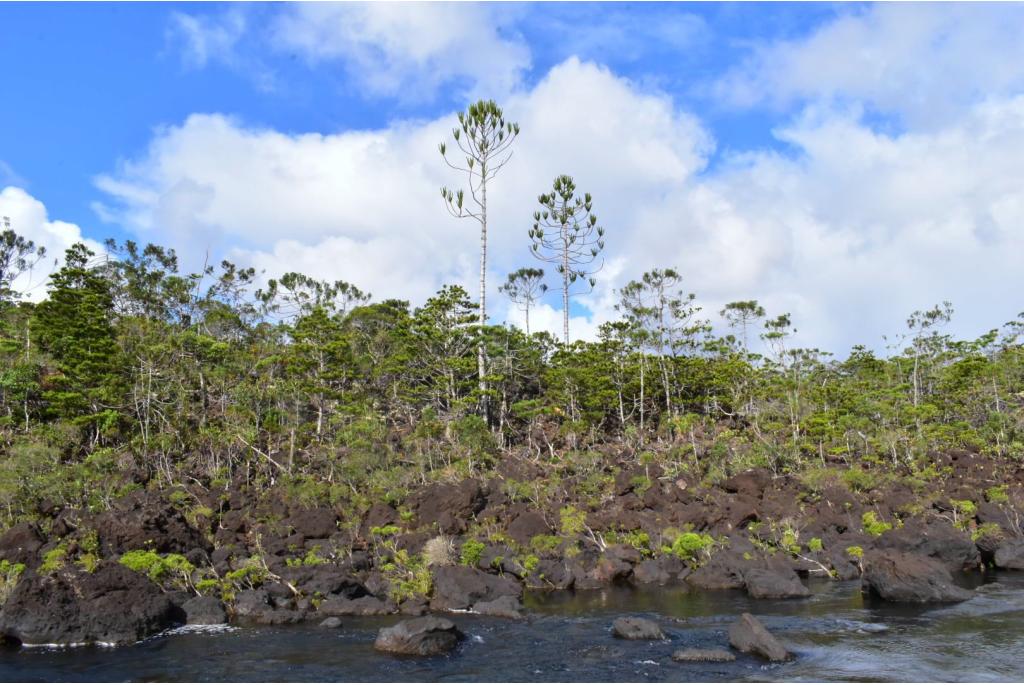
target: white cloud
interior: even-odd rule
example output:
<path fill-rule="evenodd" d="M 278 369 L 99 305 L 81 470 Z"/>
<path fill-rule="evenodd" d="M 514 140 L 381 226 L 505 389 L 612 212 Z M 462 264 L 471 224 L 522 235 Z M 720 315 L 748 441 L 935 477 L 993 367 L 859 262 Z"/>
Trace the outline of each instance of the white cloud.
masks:
<path fill-rule="evenodd" d="M 578 300 L 593 316 L 574 318 L 573 334 L 592 336 L 599 323 L 614 316 L 614 289 L 652 267 L 677 266 L 710 315 L 730 300 L 757 298 L 775 315 L 789 310 L 800 332 L 798 344 L 839 350 L 858 341 L 878 347 L 882 334 L 897 332 L 909 312 L 948 298 L 959 308 L 954 331 L 973 336 L 1019 312 L 1024 276 L 1018 261 L 1024 250 L 1024 98 L 996 98 L 971 106 L 953 122 L 914 133 L 887 136 L 873 131 L 854 114 L 820 107 L 776 133 L 797 151 L 791 157 L 760 150 L 733 156 L 713 174 L 703 172 L 713 143 L 696 118 L 678 111 L 670 99 L 644 91 L 604 69 L 572 59 L 556 67 L 535 87 L 505 100 L 507 115 L 523 125 L 513 160 L 496 181 L 492 194 L 490 310 L 499 321 L 508 308 L 495 291 L 507 271 L 531 263 L 525 235 L 537 197 L 558 173 L 573 173 L 581 190 L 593 192 L 595 210 L 608 230 L 608 262 L 594 294 Z M 254 128 L 218 115 L 193 115 L 180 126 L 160 130 L 146 154 L 98 182 L 111 199 L 102 211 L 146 239 L 171 244 L 186 256 L 201 256 L 208 248 L 265 268 L 270 276 L 296 269 L 321 278 L 345 278 L 381 297 L 399 297 L 420 303 L 444 282 L 459 282 L 474 292 L 478 239 L 475 225 L 446 216 L 437 187 L 459 183 L 438 157 L 435 145 L 449 133 L 453 117 L 396 123 L 385 130 L 296 135 Z M 532 315 L 534 325 L 558 333 L 561 324 L 554 282 L 548 300 Z"/>
<path fill-rule="evenodd" d="M 98 254 L 103 252 L 102 246 L 91 240 L 83 239 L 81 230 L 77 225 L 62 221 L 49 219 L 44 204 L 19 187 L 7 186 L 0 193 L 0 217 L 9 217 L 12 231 L 46 249 L 46 255 L 31 271 L 24 274 L 14 282 L 13 289 L 24 294 L 29 299 L 37 301 L 44 298 L 49 275 L 62 263 L 65 250 L 77 242 L 83 242 Z"/>
<path fill-rule="evenodd" d="M 377 94 L 417 98 L 432 96 L 440 85 L 454 81 L 463 84 L 463 93 L 477 95 L 504 95 L 518 85 L 521 74 L 530 64 L 530 50 L 519 38 L 506 35 L 510 19 L 518 14 L 505 7 L 472 3 L 325 3 L 291 3 L 277 20 L 274 34 L 277 47 L 298 51 L 313 63 L 340 60 L 357 83 Z"/>
<path fill-rule="evenodd" d="M 230 11 L 221 15 L 213 16 L 204 16 L 175 12 L 171 16 L 171 32 L 181 40 L 183 64 L 191 68 L 202 68 L 212 61 L 219 61 L 229 63 L 235 61 L 235 47 L 246 31 L 246 17 L 241 11 Z"/>
<path fill-rule="evenodd" d="M 781 107 L 802 101 L 859 101 L 883 112 L 901 115 L 912 125 L 945 124 L 980 100 L 1019 91 L 1024 84 L 1024 8 L 1014 4 L 977 6 L 953 3 L 879 3 L 856 9 L 843 8 L 839 17 L 814 29 L 809 35 L 798 39 L 760 45 L 741 66 L 724 76 L 713 90 L 720 99 L 742 106 L 765 102 Z"/>

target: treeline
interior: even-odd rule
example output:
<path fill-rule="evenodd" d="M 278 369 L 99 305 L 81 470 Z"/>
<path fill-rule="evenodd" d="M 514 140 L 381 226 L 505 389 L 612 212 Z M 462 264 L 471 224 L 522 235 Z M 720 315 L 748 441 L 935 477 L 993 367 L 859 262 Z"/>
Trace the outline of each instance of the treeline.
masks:
<path fill-rule="evenodd" d="M 194 274 L 182 274 L 172 249 L 111 243 L 102 257 L 77 244 L 51 279 L 48 299 L 33 305 L 11 289 L 17 277 L 40 253 L 9 230 L 0 243 L 0 502 L 6 522 L 33 515 L 47 501 L 99 507 L 148 478 L 163 486 L 197 481 L 214 487 L 237 477 L 271 480 L 359 499 L 392 498 L 427 480 L 486 472 L 508 449 L 541 461 L 611 452 L 713 480 L 745 466 L 764 465 L 781 472 L 835 461 L 921 471 L 931 450 L 960 447 L 1018 460 L 1024 455 L 1024 368 L 1020 338 L 1024 316 L 975 340 L 955 341 L 941 331 L 953 313 L 948 305 L 913 314 L 887 359 L 859 346 L 843 361 L 823 351 L 792 347 L 792 323 L 787 315 L 770 318 L 755 301 L 731 303 L 721 312 L 731 325 L 723 336 L 712 330 L 672 269 L 654 270 L 621 289 L 620 319 L 601 326 L 599 341 L 564 344 L 543 331 L 530 334 L 510 325 L 479 325 L 477 306 L 460 286 L 446 286 L 419 308 L 397 300 L 376 301 L 353 285 L 289 273 L 257 289 L 255 272 L 226 262 Z M 484 348 L 486 384 L 477 379 L 479 346 Z M 767 354 L 750 350 L 759 337 Z"/>

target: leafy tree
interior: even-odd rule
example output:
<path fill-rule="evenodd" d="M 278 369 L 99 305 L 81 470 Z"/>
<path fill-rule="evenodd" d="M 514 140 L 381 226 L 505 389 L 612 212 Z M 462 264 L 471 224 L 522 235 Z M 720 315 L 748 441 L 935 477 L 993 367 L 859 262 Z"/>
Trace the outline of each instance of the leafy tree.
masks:
<path fill-rule="evenodd" d="M 529 232 L 532 253 L 540 260 L 556 264 L 558 272 L 562 277 L 563 327 L 563 342 L 569 344 L 569 303 L 571 294 L 571 288 L 579 281 L 588 285 L 587 293 L 592 289 L 596 282 L 593 276 L 602 267 L 592 268 L 593 263 L 604 246 L 604 229 L 597 225 L 597 216 L 592 213 L 592 199 L 589 193 L 577 197 L 575 183 L 571 177 L 562 174 L 554 179 L 552 193 L 539 195 L 538 200 L 542 208 L 534 213 L 534 223 Z"/>
<path fill-rule="evenodd" d="M 0 233 L 0 308 L 6 303 L 18 298 L 20 294 L 12 290 L 13 283 L 20 275 L 33 268 L 46 254 L 45 248 L 41 246 L 37 247 L 34 242 L 19 235 L 11 229 L 9 218 L 3 216 L 3 229 Z"/>

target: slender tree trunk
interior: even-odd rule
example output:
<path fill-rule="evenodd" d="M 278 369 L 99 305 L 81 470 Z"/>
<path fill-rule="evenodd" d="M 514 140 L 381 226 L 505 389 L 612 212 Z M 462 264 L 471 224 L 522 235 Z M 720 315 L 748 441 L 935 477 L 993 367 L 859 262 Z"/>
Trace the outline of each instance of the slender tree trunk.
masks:
<path fill-rule="evenodd" d="M 486 182 L 486 169 L 482 169 L 481 180 L 481 248 L 479 286 L 479 333 L 481 337 L 486 324 L 486 276 L 487 252 L 487 205 Z M 477 347 L 478 375 L 478 386 L 481 393 L 485 393 L 487 389 L 486 379 L 486 370 L 485 349 L 482 336 Z M 487 413 L 487 404 L 486 395 L 483 395 L 482 400 L 485 416 Z"/>
<path fill-rule="evenodd" d="M 568 255 L 567 238 L 563 227 L 563 245 L 565 245 L 563 252 L 562 274 L 563 276 L 563 328 L 564 344 L 569 345 L 569 259 Z"/>
<path fill-rule="evenodd" d="M 529 301 L 527 301 L 525 307 L 525 324 L 526 334 L 529 338 L 530 334 L 529 313 L 530 307 Z"/>

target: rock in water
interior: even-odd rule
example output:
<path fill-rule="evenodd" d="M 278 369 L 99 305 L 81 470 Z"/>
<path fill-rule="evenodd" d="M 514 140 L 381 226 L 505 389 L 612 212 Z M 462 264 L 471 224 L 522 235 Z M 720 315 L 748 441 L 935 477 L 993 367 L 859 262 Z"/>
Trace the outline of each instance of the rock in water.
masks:
<path fill-rule="evenodd" d="M 960 602 L 971 598 L 974 593 L 955 585 L 948 569 L 940 561 L 919 555 L 886 550 L 879 550 L 869 554 L 865 559 L 864 566 L 863 587 L 885 600 L 899 602 Z"/>
<path fill-rule="evenodd" d="M 730 626 L 728 633 L 731 645 L 739 651 L 757 655 L 774 662 L 786 661 L 792 658 L 792 654 L 766 629 L 760 621 L 748 613 L 744 613 L 737 622 Z"/>
<path fill-rule="evenodd" d="M 675 661 L 680 662 L 730 662 L 735 661 L 735 656 L 731 653 L 725 650 L 717 649 L 705 649 L 690 648 L 677 650 L 673 653 L 671 658 Z"/>
<path fill-rule="evenodd" d="M 654 622 L 647 619 L 636 617 L 620 617 L 613 622 L 612 631 L 613 635 L 618 638 L 634 640 L 659 640 L 664 639 L 664 634 L 658 625 Z"/>
<path fill-rule="evenodd" d="M 186 616 L 186 623 L 190 625 L 214 625 L 227 623 L 227 617 L 225 609 L 220 600 L 214 597 L 202 596 L 192 598 L 183 604 L 182 608 Z"/>
<path fill-rule="evenodd" d="M 340 618 L 336 617 L 330 617 L 320 622 L 319 626 L 326 629 L 336 629 L 342 627 L 342 622 Z"/>
<path fill-rule="evenodd" d="M 410 619 L 380 630 L 374 644 L 375 649 L 389 653 L 426 656 L 442 654 L 451 651 L 465 637 L 451 620 L 430 616 L 420 618 Z"/>
<path fill-rule="evenodd" d="M 997 567 L 1003 569 L 1024 570 L 1024 540 L 1019 539 L 1015 539 L 1004 543 L 996 550 L 994 557 L 994 562 Z"/>
<path fill-rule="evenodd" d="M 795 572 L 790 569 L 781 570 L 775 569 L 752 569 L 745 572 L 743 576 L 748 594 L 754 598 L 768 598 L 772 599 L 793 598 L 801 598 L 810 596 L 811 592 L 799 579 Z"/>
<path fill-rule="evenodd" d="M 514 597 L 506 595 L 490 602 L 478 602 L 473 606 L 473 610 L 482 615 L 492 616 L 504 618 L 517 619 L 523 618 L 522 612 L 523 606 L 521 602 Z"/>
<path fill-rule="evenodd" d="M 523 589 L 518 582 L 509 578 L 490 574 L 465 566 L 448 566 L 435 569 L 434 581 L 434 597 L 431 603 L 431 608 L 438 611 L 445 611 L 469 609 L 479 602 L 490 602 L 505 596 L 510 596 L 518 600 L 522 597 Z"/>
<path fill-rule="evenodd" d="M 115 562 L 105 562 L 93 573 L 78 571 L 62 572 L 54 576 L 29 574 L 18 583 L 0 613 L 0 635 L 23 644 L 130 644 L 173 626 L 177 621 L 177 612 L 167 596 L 145 576 L 135 573 Z"/>

